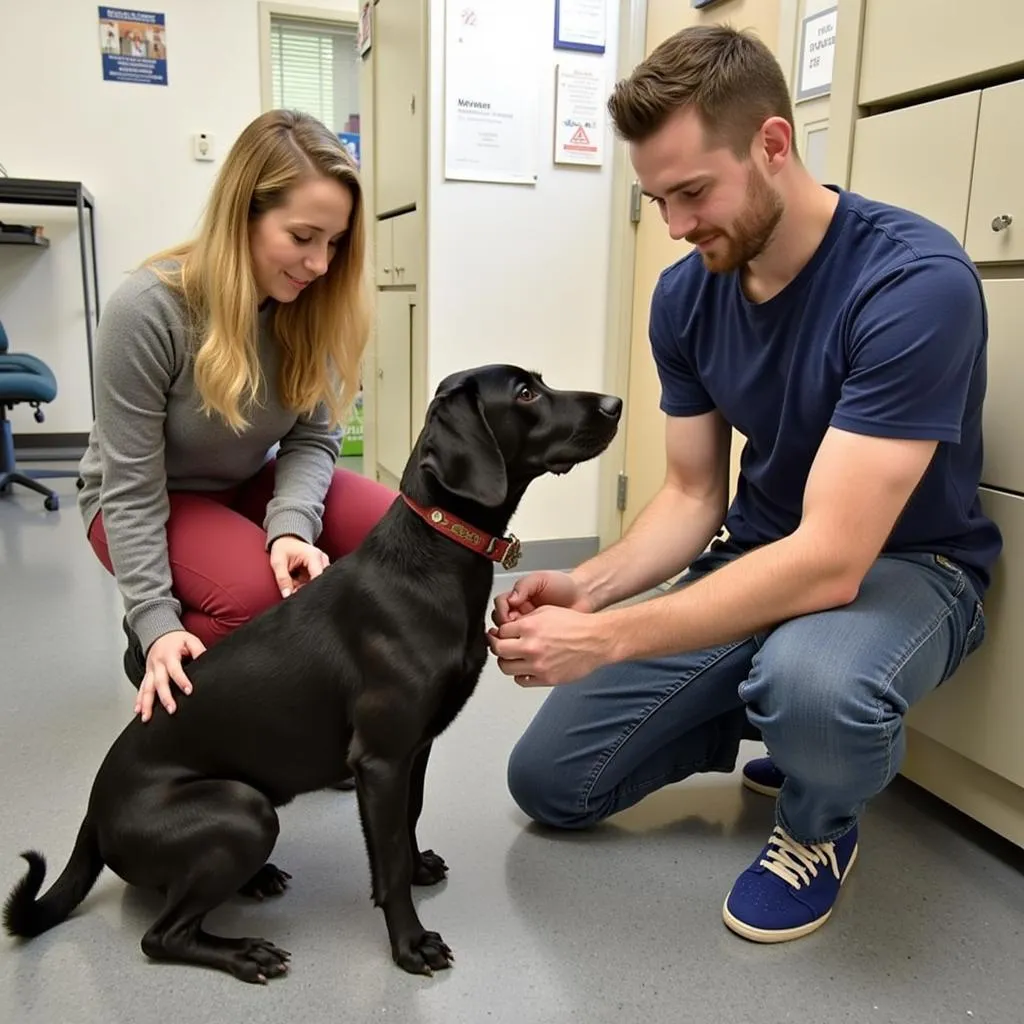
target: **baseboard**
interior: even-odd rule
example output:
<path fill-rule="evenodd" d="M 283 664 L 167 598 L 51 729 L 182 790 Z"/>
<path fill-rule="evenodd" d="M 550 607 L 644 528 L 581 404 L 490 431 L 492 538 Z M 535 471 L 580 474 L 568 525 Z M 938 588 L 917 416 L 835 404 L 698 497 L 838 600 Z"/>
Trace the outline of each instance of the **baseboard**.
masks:
<path fill-rule="evenodd" d="M 504 573 L 499 570 L 499 575 L 520 575 L 524 573 L 543 569 L 570 570 L 598 552 L 598 537 L 587 537 L 531 541 L 523 541 L 521 559 L 513 573 Z"/>
<path fill-rule="evenodd" d="M 77 461 L 82 457 L 88 445 L 89 434 L 84 432 L 35 432 L 27 434 L 14 434 L 13 441 L 16 455 L 19 460 L 35 462 L 44 461 Z"/>

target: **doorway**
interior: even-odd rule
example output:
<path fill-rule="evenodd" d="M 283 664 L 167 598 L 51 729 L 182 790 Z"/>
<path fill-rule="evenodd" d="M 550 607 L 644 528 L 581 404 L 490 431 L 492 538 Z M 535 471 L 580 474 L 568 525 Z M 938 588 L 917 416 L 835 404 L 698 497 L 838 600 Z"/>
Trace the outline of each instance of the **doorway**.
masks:
<path fill-rule="evenodd" d="M 601 546 L 606 546 L 619 538 L 662 485 L 665 472 L 665 416 L 659 409 L 660 386 L 648 339 L 648 322 L 651 296 L 660 272 L 690 251 L 690 244 L 671 240 L 657 208 L 643 201 L 633 206 L 634 233 L 632 246 L 623 246 L 626 255 L 613 264 L 612 293 L 620 274 L 632 279 L 632 292 L 624 297 L 632 316 L 617 318 L 629 331 L 609 340 L 610 351 L 611 384 L 626 400 L 620 467 L 608 470 L 601 491 Z M 675 32 L 692 25 L 724 23 L 754 31 L 778 55 L 795 98 L 803 20 L 833 5 L 827 0 L 727 0 L 699 10 L 675 0 L 647 0 L 642 57 Z M 811 171 L 820 178 L 824 173 L 829 113 L 827 92 L 793 105 L 798 149 Z M 744 437 L 734 430 L 732 441 L 730 490 L 734 492 Z M 624 53 L 639 51 L 625 38 L 622 48 Z M 632 184 L 632 169 L 626 160 L 622 170 Z M 619 477 L 614 482 L 606 478 L 612 471 Z M 630 23 L 624 20 L 624 32 Z"/>

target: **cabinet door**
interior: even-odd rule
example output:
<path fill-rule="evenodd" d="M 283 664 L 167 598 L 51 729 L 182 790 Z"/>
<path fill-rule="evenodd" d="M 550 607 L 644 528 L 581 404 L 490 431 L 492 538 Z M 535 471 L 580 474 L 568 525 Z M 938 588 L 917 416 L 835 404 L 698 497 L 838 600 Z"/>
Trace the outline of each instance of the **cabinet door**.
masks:
<path fill-rule="evenodd" d="M 421 229 L 422 219 L 418 211 L 412 211 L 392 218 L 393 231 L 394 283 L 398 285 L 412 286 L 420 284 L 420 257 L 422 241 Z"/>
<path fill-rule="evenodd" d="M 955 82 L 961 82 L 990 71 L 1003 71 L 1024 65 L 1024 54 L 1020 41 L 1024 33 L 1024 7 L 1019 0 L 986 0 L 982 3 L 966 4 L 961 0 L 866 0 L 865 5 L 859 93 L 859 102 L 866 105 Z"/>
<path fill-rule="evenodd" d="M 375 244 L 374 263 L 376 284 L 380 287 L 394 285 L 393 260 L 393 219 L 375 220 Z"/>
<path fill-rule="evenodd" d="M 981 92 L 968 93 L 857 120 L 854 141 L 850 189 L 868 197 L 916 212 L 947 228 L 963 244 L 965 235 L 977 121 Z"/>
<path fill-rule="evenodd" d="M 422 125 L 420 92 L 423 64 L 422 0 L 380 0 L 374 7 L 375 16 L 373 46 L 375 52 L 374 91 L 375 202 L 378 214 L 417 203 L 419 194 L 419 182 L 423 172 Z"/>
<path fill-rule="evenodd" d="M 1024 498 L 983 490 L 982 499 L 985 512 L 999 524 L 1004 538 L 1004 550 L 995 567 L 992 584 L 986 599 L 986 636 L 980 647 L 964 662 L 954 676 L 912 708 L 907 717 L 907 724 L 947 747 L 1017 785 L 1024 786 L 1024 745 L 1021 741 L 1021 724 L 1024 720 L 1024 688 L 1020 684 L 1020 625 L 1024 618 Z"/>
<path fill-rule="evenodd" d="M 401 478 L 411 447 L 411 397 L 412 319 L 414 307 L 409 293 L 397 291 L 384 291 L 377 294 L 376 381 L 376 423 L 377 461 L 393 476 Z"/>
<path fill-rule="evenodd" d="M 1024 404 L 1021 400 L 1020 384 L 1024 377 L 1024 278 L 1011 279 L 987 279 L 983 281 L 988 317 L 987 390 L 984 409 L 984 439 L 985 457 L 983 480 L 989 486 L 1024 493 Z"/>
<path fill-rule="evenodd" d="M 1024 138 L 1021 130 L 1024 126 L 1024 82 L 1019 81 L 982 91 L 967 234 L 966 249 L 974 262 L 1024 261 Z"/>

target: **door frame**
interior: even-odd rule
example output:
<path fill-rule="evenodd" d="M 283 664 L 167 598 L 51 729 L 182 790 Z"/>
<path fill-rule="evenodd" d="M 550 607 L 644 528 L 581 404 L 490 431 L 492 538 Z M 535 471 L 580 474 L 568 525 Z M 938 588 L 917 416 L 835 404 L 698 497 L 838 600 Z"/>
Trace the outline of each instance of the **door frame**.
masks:
<path fill-rule="evenodd" d="M 605 391 L 624 397 L 628 394 L 637 231 L 631 217 L 631 199 L 634 176 L 627 147 L 616 140 L 612 150 L 612 180 L 610 250 L 606 295 L 606 325 L 604 371 Z M 598 545 L 601 550 L 620 538 L 622 515 L 617 506 L 618 479 L 625 467 L 626 446 L 624 429 L 620 429 L 599 463 L 598 518 Z M 624 0 L 620 3 L 618 52 L 616 80 L 625 78 L 644 57 L 647 29 L 647 0 Z"/>
<path fill-rule="evenodd" d="M 611 245 L 607 289 L 604 376 L 606 391 L 625 397 L 629 389 L 637 226 L 631 221 L 630 206 L 634 176 L 627 147 L 617 141 L 613 148 Z M 598 503 L 598 546 L 602 550 L 622 537 L 622 513 L 618 507 L 618 479 L 625 470 L 626 445 L 625 438 L 629 413 L 626 409 L 621 430 L 600 461 Z M 626 77 L 645 55 L 647 27 L 647 0 L 623 0 L 620 9 L 617 79 Z M 833 79 L 832 119 L 835 124 L 836 106 L 841 111 L 837 135 L 845 142 L 844 136 L 852 134 L 851 87 L 846 83 L 853 63 L 859 60 L 859 47 L 837 45 Z M 792 92 L 797 54 L 797 36 L 800 26 L 801 0 L 779 0 L 779 33 L 775 50 Z M 830 127 L 829 178 L 844 186 L 848 179 L 848 146 L 836 144 Z M 864 0 L 839 0 L 840 15 L 854 13 L 859 24 Z M 847 39 L 860 36 L 860 25 L 847 31 Z M 841 102 L 835 104 L 837 85 L 841 91 Z"/>

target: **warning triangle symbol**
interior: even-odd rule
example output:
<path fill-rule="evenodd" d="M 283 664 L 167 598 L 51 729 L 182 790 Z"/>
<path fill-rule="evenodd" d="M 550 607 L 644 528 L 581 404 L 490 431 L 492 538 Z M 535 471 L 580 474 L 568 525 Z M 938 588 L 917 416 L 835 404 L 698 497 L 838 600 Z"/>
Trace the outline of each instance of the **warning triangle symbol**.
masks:
<path fill-rule="evenodd" d="M 589 139 L 582 125 L 580 125 L 570 140 L 570 143 L 575 144 L 589 144 Z"/>

